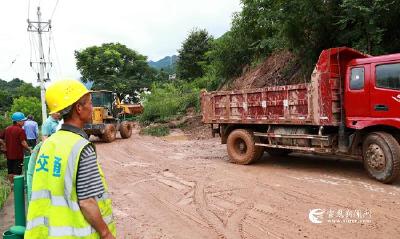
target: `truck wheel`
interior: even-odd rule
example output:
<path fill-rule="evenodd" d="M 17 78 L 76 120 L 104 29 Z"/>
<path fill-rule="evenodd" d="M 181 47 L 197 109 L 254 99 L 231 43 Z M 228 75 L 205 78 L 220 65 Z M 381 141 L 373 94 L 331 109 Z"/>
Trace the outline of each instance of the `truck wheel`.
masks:
<path fill-rule="evenodd" d="M 292 152 L 293 151 L 288 149 L 274 148 L 266 148 L 265 151 L 272 156 L 285 156 Z"/>
<path fill-rule="evenodd" d="M 396 180 L 400 173 L 400 145 L 392 135 L 388 133 L 384 132 L 375 132 L 368 135 L 365 140 L 363 144 L 363 156 L 364 166 L 370 176 L 381 182 L 386 183 L 390 183 Z"/>
<path fill-rule="evenodd" d="M 116 137 L 116 130 L 115 125 L 111 124 L 106 124 L 105 126 L 105 130 L 104 134 L 101 135 L 101 138 L 103 141 L 108 143 L 114 141 Z"/>
<path fill-rule="evenodd" d="M 255 146 L 255 143 L 260 141 L 258 137 L 255 137 L 251 131 L 243 129 L 237 129 L 229 134 L 227 141 L 227 149 L 230 160 L 230 162 L 238 164 L 249 164 L 257 160 L 262 157 L 263 151 L 263 147 Z"/>
<path fill-rule="evenodd" d="M 120 134 L 123 139 L 130 138 L 132 134 L 132 127 L 130 123 L 126 121 L 123 121 L 120 126 L 120 130 L 119 128 Z"/>

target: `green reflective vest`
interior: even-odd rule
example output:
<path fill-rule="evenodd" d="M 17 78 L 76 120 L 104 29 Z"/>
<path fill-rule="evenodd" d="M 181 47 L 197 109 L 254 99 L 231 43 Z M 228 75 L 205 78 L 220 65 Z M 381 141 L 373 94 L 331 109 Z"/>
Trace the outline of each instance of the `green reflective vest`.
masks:
<path fill-rule="evenodd" d="M 65 239 L 80 238 L 101 238 L 95 230 L 85 219 L 79 207 L 76 190 L 76 177 L 80 154 L 83 148 L 90 142 L 78 135 L 68 131 L 58 131 L 46 140 L 43 144 L 38 154 L 36 162 L 32 185 L 32 193 L 27 216 L 27 222 L 25 236 L 26 239 L 37 238 L 37 239 L 50 238 Z M 108 194 L 108 188 L 101 168 L 98 166 L 105 192 L 100 198 L 96 198 L 103 219 L 107 224 L 114 237 L 116 234 L 116 228 L 112 216 L 112 210 L 111 201 Z"/>

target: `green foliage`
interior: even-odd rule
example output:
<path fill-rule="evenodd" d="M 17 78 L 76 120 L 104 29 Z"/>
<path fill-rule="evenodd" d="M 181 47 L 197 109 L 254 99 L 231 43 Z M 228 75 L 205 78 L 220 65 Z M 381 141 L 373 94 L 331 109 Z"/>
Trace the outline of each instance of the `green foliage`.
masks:
<path fill-rule="evenodd" d="M 184 79 L 189 81 L 204 75 L 204 70 L 203 66 L 209 64 L 209 60 L 206 56 L 206 52 L 210 51 L 213 38 L 206 30 L 202 29 L 203 30 L 193 29 L 190 33 L 186 40 L 184 41 L 180 50 L 178 50 L 179 56 L 177 63 L 177 73 L 179 78 Z"/>
<path fill-rule="evenodd" d="M 142 134 L 154 136 L 160 137 L 168 135 L 170 132 L 169 128 L 165 126 L 150 126 L 143 128 L 140 133 Z"/>
<path fill-rule="evenodd" d="M 211 60 L 211 65 L 210 69 L 212 69 L 214 74 L 221 77 L 223 82 L 232 77 L 239 75 L 242 71 L 243 66 L 250 62 L 251 56 L 253 54 L 249 47 L 243 45 L 245 42 L 237 42 L 234 32 L 231 31 L 226 33 L 221 37 L 213 42 L 213 47 L 207 54 Z M 209 73 L 209 71 L 206 72 Z"/>
<path fill-rule="evenodd" d="M 216 72 L 216 76 L 223 82 L 240 74 L 245 66 L 249 66 L 266 57 L 272 52 L 282 49 L 288 49 L 295 53 L 302 61 L 303 72 L 310 73 L 321 51 L 328 48 L 342 46 L 352 47 L 372 55 L 400 52 L 400 29 L 398 25 L 400 18 L 400 4 L 392 0 L 294 0 L 290 1 L 284 0 L 242 0 L 242 11 L 233 15 L 232 28 L 225 34 L 214 42 L 212 49 L 208 53 L 209 59 Z"/>
<path fill-rule="evenodd" d="M 395 41 L 384 42 L 387 44 L 382 44 L 387 35 L 394 33 L 394 35 L 399 36 L 399 32 L 398 27 L 390 29 L 390 25 L 400 19 L 398 12 L 400 8 L 395 1 L 379 0 L 372 1 L 358 0 L 344 0 L 340 5 L 343 14 L 340 17 L 338 24 L 341 30 L 345 33 L 339 37 L 341 41 L 349 43 L 356 48 L 365 52 L 376 54 L 381 54 L 385 52 L 385 48 L 395 44 L 398 51 L 400 44 Z"/>
<path fill-rule="evenodd" d="M 41 91 L 39 87 L 32 87 L 32 85 L 30 84 L 24 83 L 17 88 L 16 89 L 15 95 L 20 96 L 30 97 L 34 97 L 38 99 L 40 99 L 41 95 Z"/>
<path fill-rule="evenodd" d="M 0 116 L 0 130 L 4 129 L 12 124 L 12 122 L 11 118 L 7 116 L 8 117 L 1 115 Z"/>
<path fill-rule="evenodd" d="M 9 82 L 0 79 L 0 113 L 2 114 L 11 110 L 12 102 L 13 104 L 13 99 L 18 98 L 21 96 L 34 97 L 40 99 L 40 88 L 38 87 L 33 87 L 32 84 L 25 83 L 25 82 L 17 78 L 16 78 Z"/>
<path fill-rule="evenodd" d="M 161 84 L 153 84 L 151 88 L 151 94 L 147 95 L 144 95 L 144 100 L 143 104 L 144 108 L 144 112 L 139 116 L 139 121 L 144 124 L 148 124 L 152 122 L 165 122 L 179 115 L 181 115 L 185 112 L 187 108 L 192 107 L 199 109 L 199 95 L 200 89 L 192 83 L 188 83 L 181 81 L 177 81 L 177 82 Z"/>
<path fill-rule="evenodd" d="M 35 122 L 36 120 L 40 126 L 42 122 L 41 108 L 41 104 L 40 100 L 34 97 L 28 97 L 22 96 L 14 100 L 11 109 L 12 113 L 18 111 L 24 113 L 26 116 L 30 114 L 34 116 L 35 120 Z"/>
<path fill-rule="evenodd" d="M 2 208 L 9 195 L 11 191 L 11 185 L 7 177 L 7 170 L 6 161 L 3 155 L 1 153 L 0 156 L 0 209 Z"/>
<path fill-rule="evenodd" d="M 94 85 L 93 89 L 98 90 L 111 90 L 123 95 L 129 94 L 133 96 L 136 89 L 147 88 L 150 86 L 156 72 L 156 70 L 149 67 L 146 57 L 129 48 L 119 43 L 107 43 L 100 46 L 92 46 L 80 51 L 75 51 L 75 57 L 77 61 L 77 68 L 82 73 L 82 82 L 94 81 Z"/>

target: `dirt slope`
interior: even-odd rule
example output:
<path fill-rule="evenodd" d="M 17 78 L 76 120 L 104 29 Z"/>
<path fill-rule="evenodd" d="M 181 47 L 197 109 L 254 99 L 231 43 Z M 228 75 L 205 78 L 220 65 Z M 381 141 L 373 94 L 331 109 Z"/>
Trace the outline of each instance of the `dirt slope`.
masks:
<path fill-rule="evenodd" d="M 300 62 L 296 58 L 293 53 L 286 50 L 273 54 L 269 57 L 261 64 L 257 67 L 248 71 L 242 76 L 231 81 L 223 86 L 220 90 L 235 90 L 255 88 L 262 88 L 262 87 L 279 85 L 294 84 L 300 83 L 308 80 L 308 78 L 301 75 L 300 66 Z"/>

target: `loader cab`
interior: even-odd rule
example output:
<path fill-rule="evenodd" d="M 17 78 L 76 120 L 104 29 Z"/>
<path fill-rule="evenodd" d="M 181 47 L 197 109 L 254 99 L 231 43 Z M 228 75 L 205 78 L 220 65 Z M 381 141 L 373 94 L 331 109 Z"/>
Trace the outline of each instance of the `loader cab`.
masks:
<path fill-rule="evenodd" d="M 346 126 L 350 128 L 359 129 L 376 125 L 382 125 L 400 128 L 400 54 L 392 54 L 383 56 L 363 58 L 364 59 L 355 59 L 349 62 L 346 72 L 345 89 L 345 97 L 344 101 L 346 118 Z"/>
<path fill-rule="evenodd" d="M 92 99 L 93 111 L 92 119 L 93 123 L 98 124 L 105 122 L 103 121 L 109 119 L 113 119 L 113 93 L 110 91 L 102 90 L 100 91 L 95 91 L 91 92 Z"/>
<path fill-rule="evenodd" d="M 92 93 L 91 91 L 92 101 L 93 107 L 103 107 L 107 108 L 111 110 L 112 105 L 113 101 L 113 93 L 110 91 L 93 91 Z"/>

